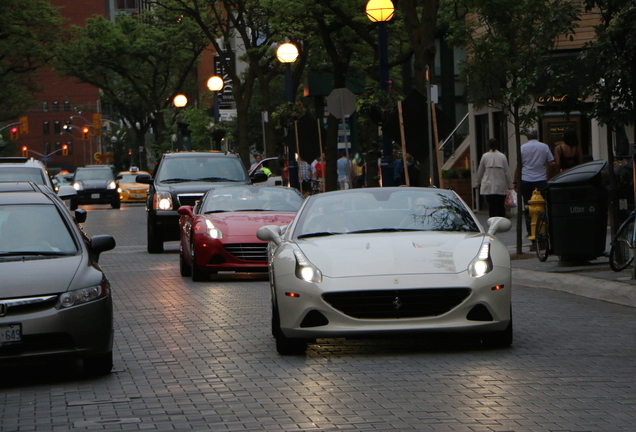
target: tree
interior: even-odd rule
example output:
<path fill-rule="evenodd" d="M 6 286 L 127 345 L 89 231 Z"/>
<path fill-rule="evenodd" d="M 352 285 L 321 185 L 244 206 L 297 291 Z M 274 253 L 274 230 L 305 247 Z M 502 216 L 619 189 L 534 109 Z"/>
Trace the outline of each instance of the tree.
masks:
<path fill-rule="evenodd" d="M 576 7 L 568 0 L 447 0 L 443 7 L 443 22 L 449 27 L 449 41 L 467 48 L 468 57 L 461 65 L 461 76 L 469 86 L 468 101 L 478 107 L 491 106 L 505 111 L 514 125 L 517 169 L 521 174 L 521 131 L 536 122 L 537 112 L 533 102 L 533 91 L 550 71 L 550 54 L 558 36 L 573 33 L 578 15 Z M 522 229 L 522 216 L 517 219 L 517 253 L 521 255 Z M 521 202 L 520 189 L 517 202 Z"/>
<path fill-rule="evenodd" d="M 3 0 L 0 4 L 0 121 L 12 119 L 22 114 L 35 102 L 34 93 L 39 90 L 35 77 L 35 71 L 49 63 L 53 57 L 50 47 L 57 40 L 63 20 L 57 7 L 53 7 L 48 0 Z"/>
<path fill-rule="evenodd" d="M 173 96 L 187 86 L 190 74 L 200 54 L 208 44 L 197 26 L 190 20 L 165 10 L 157 10 L 153 12 L 146 12 L 134 17 L 120 17 L 115 24 L 98 15 L 88 19 L 85 27 L 73 26 L 57 49 L 56 70 L 64 75 L 77 77 L 80 81 L 93 85 L 101 90 L 103 101 L 111 106 L 116 113 L 130 124 L 138 146 L 145 146 L 145 135 L 152 126 L 156 126 L 157 141 L 161 143 L 166 129 L 165 110 L 171 107 Z"/>

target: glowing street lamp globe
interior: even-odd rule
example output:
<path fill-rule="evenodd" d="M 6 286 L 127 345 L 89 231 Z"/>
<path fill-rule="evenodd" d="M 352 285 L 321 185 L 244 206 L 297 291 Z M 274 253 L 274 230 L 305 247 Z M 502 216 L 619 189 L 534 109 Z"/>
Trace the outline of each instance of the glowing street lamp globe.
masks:
<path fill-rule="evenodd" d="M 208 89 L 211 91 L 219 91 L 223 88 L 224 82 L 222 78 L 218 76 L 212 76 L 212 77 L 208 79 L 207 84 Z"/>
<path fill-rule="evenodd" d="M 369 0 L 366 6 L 366 13 L 368 18 L 373 22 L 384 22 L 389 21 L 393 17 L 394 11 L 394 6 L 391 0 Z"/>
<path fill-rule="evenodd" d="M 277 56 L 278 60 L 282 63 L 291 63 L 295 61 L 299 55 L 297 47 L 291 43 L 284 43 L 278 47 L 277 52 Z"/>
<path fill-rule="evenodd" d="M 176 108 L 181 108 L 187 105 L 187 101 L 188 101 L 186 96 L 182 94 L 181 94 L 174 96 L 173 102 Z"/>

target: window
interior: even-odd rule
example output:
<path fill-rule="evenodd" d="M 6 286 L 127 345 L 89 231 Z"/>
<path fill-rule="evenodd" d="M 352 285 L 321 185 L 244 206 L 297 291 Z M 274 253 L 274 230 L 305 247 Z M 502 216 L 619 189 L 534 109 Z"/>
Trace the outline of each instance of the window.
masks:
<path fill-rule="evenodd" d="M 46 102 L 42 102 L 42 111 L 47 112 L 48 112 L 48 102 L 44 101 Z"/>
<path fill-rule="evenodd" d="M 71 105 L 70 101 L 66 100 L 65 102 L 64 100 L 64 111 L 70 111 L 71 109 Z"/>
<path fill-rule="evenodd" d="M 60 121 L 55 121 L 54 124 L 54 134 L 58 134 L 57 135 L 61 134 L 61 125 Z"/>
<path fill-rule="evenodd" d="M 53 104 L 53 111 L 59 111 L 59 103 L 58 101 L 54 101 Z"/>
<path fill-rule="evenodd" d="M 43 134 L 45 135 L 49 135 L 50 133 L 50 126 L 49 121 L 44 121 L 43 124 Z"/>
<path fill-rule="evenodd" d="M 45 142 L 44 145 L 44 152 L 45 156 L 47 156 L 51 153 L 51 149 L 50 142 Z"/>
<path fill-rule="evenodd" d="M 73 150 L 72 141 L 67 141 L 66 144 L 68 147 L 68 154 L 71 155 L 73 154 Z"/>

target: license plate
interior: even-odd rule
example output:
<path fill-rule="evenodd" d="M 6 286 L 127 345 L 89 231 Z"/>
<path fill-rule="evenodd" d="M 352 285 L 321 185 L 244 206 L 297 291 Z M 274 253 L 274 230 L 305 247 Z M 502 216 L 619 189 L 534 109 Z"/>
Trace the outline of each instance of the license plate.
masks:
<path fill-rule="evenodd" d="M 91 194 L 91 199 L 98 199 L 100 198 L 100 194 L 98 193 L 96 194 Z"/>
<path fill-rule="evenodd" d="M 21 342 L 21 324 L 10 324 L 8 325 L 0 325 L 0 345 L 7 343 Z"/>
<path fill-rule="evenodd" d="M 143 198 L 142 197 L 142 195 L 140 194 L 134 194 L 133 197 L 137 199 Z"/>

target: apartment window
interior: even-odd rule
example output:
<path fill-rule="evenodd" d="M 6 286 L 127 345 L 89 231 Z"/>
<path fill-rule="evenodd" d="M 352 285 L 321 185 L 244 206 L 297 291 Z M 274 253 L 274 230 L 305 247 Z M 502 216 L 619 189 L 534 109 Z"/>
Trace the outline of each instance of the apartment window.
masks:
<path fill-rule="evenodd" d="M 54 134 L 58 135 L 61 134 L 61 125 L 60 121 L 55 121 L 54 124 Z"/>
<path fill-rule="evenodd" d="M 49 135 L 50 133 L 50 125 L 49 121 L 44 121 L 43 124 L 43 134 L 45 135 Z"/>
<path fill-rule="evenodd" d="M 51 149 L 50 142 L 45 142 L 44 145 L 44 155 L 47 156 L 51 153 Z"/>
<path fill-rule="evenodd" d="M 59 142 L 55 142 L 55 149 L 56 151 L 61 150 L 61 142 L 57 141 Z"/>
<path fill-rule="evenodd" d="M 59 111 L 60 107 L 59 108 L 59 103 L 58 101 L 54 101 L 53 104 L 53 111 Z"/>
<path fill-rule="evenodd" d="M 70 101 L 66 100 L 68 101 L 64 101 L 64 111 L 70 111 L 71 109 L 71 105 Z"/>
<path fill-rule="evenodd" d="M 71 155 L 73 154 L 73 150 L 72 141 L 67 141 L 66 144 L 68 148 L 68 154 Z"/>
<path fill-rule="evenodd" d="M 48 112 L 48 102 L 44 101 L 46 102 L 42 102 L 42 111 L 44 112 Z"/>

